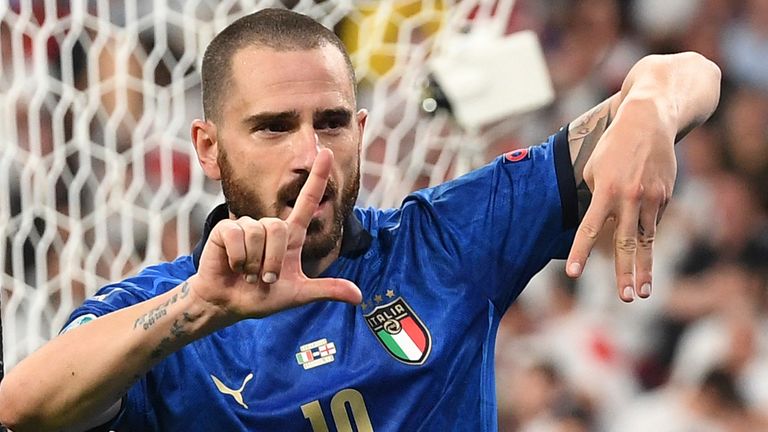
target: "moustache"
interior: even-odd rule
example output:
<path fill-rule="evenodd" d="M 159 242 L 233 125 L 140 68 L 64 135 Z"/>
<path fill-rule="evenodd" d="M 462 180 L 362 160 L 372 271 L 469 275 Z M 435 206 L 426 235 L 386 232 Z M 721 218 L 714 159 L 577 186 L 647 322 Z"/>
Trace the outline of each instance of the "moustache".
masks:
<path fill-rule="evenodd" d="M 296 179 L 285 185 L 280 188 L 277 193 L 277 199 L 278 203 L 289 204 L 294 204 L 301 190 L 307 181 L 310 173 L 302 172 Z M 335 181 L 331 178 L 329 178 L 321 201 L 332 199 L 337 195 L 338 187 Z"/>

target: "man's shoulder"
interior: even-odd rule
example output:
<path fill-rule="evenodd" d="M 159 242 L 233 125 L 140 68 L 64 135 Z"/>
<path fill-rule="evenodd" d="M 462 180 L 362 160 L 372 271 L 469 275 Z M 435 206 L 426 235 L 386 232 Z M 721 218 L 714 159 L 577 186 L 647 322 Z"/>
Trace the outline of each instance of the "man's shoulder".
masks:
<path fill-rule="evenodd" d="M 109 284 L 103 287 L 89 300 L 104 301 L 108 299 L 122 303 L 121 298 L 128 303 L 134 303 L 136 299 L 142 301 L 159 295 L 175 287 L 196 272 L 190 255 L 183 255 L 172 261 L 155 264 L 146 267 L 134 275 L 127 277 L 120 281 Z"/>
<path fill-rule="evenodd" d="M 191 256 L 181 256 L 173 261 L 160 263 L 146 267 L 139 272 L 120 281 L 105 285 L 93 295 L 89 297 L 77 308 L 70 315 L 63 328 L 63 332 L 111 312 L 134 305 L 168 291 L 181 283 L 195 272 Z"/>
<path fill-rule="evenodd" d="M 360 223 L 364 230 L 375 236 L 375 233 L 381 229 L 396 224 L 399 217 L 400 209 L 394 208 L 385 209 L 372 207 L 355 207 L 354 211 L 354 215 Z"/>
<path fill-rule="evenodd" d="M 196 271 L 190 255 L 183 255 L 172 261 L 164 262 L 148 266 L 143 269 L 134 275 L 126 278 L 116 284 L 117 285 L 131 286 L 152 291 L 157 295 L 169 290 L 176 286 L 193 275 Z"/>
<path fill-rule="evenodd" d="M 150 265 L 144 268 L 133 277 L 138 278 L 162 278 L 186 280 L 188 277 L 196 271 L 191 255 L 182 255 L 171 261 L 161 262 L 156 264 Z"/>

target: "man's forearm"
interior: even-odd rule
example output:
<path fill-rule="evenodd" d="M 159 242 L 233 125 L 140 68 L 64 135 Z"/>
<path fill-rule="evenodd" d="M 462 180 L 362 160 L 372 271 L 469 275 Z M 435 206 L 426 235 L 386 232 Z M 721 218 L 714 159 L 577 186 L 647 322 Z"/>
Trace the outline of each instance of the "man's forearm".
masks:
<path fill-rule="evenodd" d="M 188 343 L 205 335 L 222 326 L 210 309 L 194 298 L 187 281 L 169 292 L 131 307 L 114 312 L 59 336 L 24 360 L 7 375 L 0 388 L 0 419 L 17 432 L 52 430 L 93 418 L 113 406 L 141 376 L 160 360 Z"/>
<path fill-rule="evenodd" d="M 656 55 L 645 57 L 633 66 L 623 83 L 621 91 L 569 125 L 569 140 L 581 220 L 568 258 L 567 273 L 574 278 L 580 276 L 588 257 L 607 221 L 616 220 L 613 236 L 617 290 L 622 301 L 631 302 L 638 296 L 646 299 L 652 291 L 652 254 L 657 225 L 673 192 L 677 169 L 673 145 L 693 128 L 707 119 L 718 105 L 720 89 L 720 72 L 718 66 L 695 52 L 670 55 Z"/>

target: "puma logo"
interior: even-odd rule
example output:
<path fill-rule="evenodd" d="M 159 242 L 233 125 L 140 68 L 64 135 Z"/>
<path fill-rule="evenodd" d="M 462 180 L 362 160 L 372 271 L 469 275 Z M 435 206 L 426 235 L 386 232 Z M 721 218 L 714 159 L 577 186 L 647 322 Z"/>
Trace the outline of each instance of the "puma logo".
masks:
<path fill-rule="evenodd" d="M 224 384 L 216 377 L 214 375 L 210 375 L 215 385 L 220 392 L 224 394 L 232 396 L 235 401 L 242 406 L 248 410 L 248 405 L 244 401 L 242 396 L 242 392 L 246 384 L 253 378 L 253 374 L 249 373 L 245 378 L 242 384 L 239 389 L 235 390 L 229 388 Z"/>

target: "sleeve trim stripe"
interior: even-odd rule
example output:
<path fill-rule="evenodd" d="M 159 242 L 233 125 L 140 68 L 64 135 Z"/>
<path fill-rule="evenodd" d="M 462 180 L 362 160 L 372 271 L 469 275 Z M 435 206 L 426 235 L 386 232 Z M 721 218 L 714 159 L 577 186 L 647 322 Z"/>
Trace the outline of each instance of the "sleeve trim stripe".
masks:
<path fill-rule="evenodd" d="M 555 163 L 555 169 L 557 178 L 561 204 L 562 213 L 563 229 L 566 230 L 572 229 L 577 227 L 579 223 L 577 193 L 574 174 L 570 156 L 570 152 L 568 142 L 568 125 L 566 125 L 553 137 L 553 148 Z"/>

